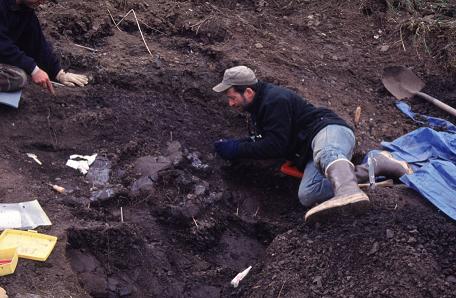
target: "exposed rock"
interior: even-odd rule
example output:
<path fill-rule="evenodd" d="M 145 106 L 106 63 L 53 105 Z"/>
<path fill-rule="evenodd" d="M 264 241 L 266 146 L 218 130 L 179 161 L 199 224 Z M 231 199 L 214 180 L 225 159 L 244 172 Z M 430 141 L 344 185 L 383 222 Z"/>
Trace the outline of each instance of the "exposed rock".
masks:
<path fill-rule="evenodd" d="M 157 157 L 151 156 L 146 156 L 138 159 L 135 163 L 135 170 L 138 176 L 149 176 L 152 180 L 156 180 L 158 176 L 158 172 L 164 169 L 169 168 L 172 164 L 172 160 L 167 157 L 161 156 Z"/>
<path fill-rule="evenodd" d="M 313 283 L 315 283 L 318 288 L 321 288 L 322 286 L 322 278 L 321 276 L 317 276 L 313 279 Z"/>
<path fill-rule="evenodd" d="M 95 186 L 103 186 L 108 184 L 109 183 L 111 167 L 111 163 L 108 158 L 99 155 L 91 166 L 86 176 L 86 177 L 91 184 Z"/>
<path fill-rule="evenodd" d="M 195 185 L 195 188 L 194 193 L 196 196 L 200 196 L 206 193 L 208 187 L 206 186 L 208 186 L 207 182 L 204 184 L 199 184 Z"/>
<path fill-rule="evenodd" d="M 90 199 L 83 197 L 68 196 L 63 198 L 63 203 L 68 206 L 73 207 L 88 205 L 90 203 Z"/>
<path fill-rule="evenodd" d="M 210 185 L 208 182 L 201 179 L 197 177 L 193 176 L 193 181 L 195 184 L 193 193 L 197 196 L 202 196 L 208 192 Z"/>
<path fill-rule="evenodd" d="M 196 216 L 201 212 L 201 208 L 200 204 L 196 204 L 190 201 L 189 201 L 184 204 L 185 205 L 175 206 L 170 206 L 170 215 L 174 218 L 178 219 L 179 220 L 187 220 L 191 219 Z"/>
<path fill-rule="evenodd" d="M 372 255 L 378 252 L 379 248 L 379 243 L 377 242 L 375 242 L 372 247 L 370 251 L 369 250 L 368 255 Z"/>
<path fill-rule="evenodd" d="M 187 155 L 187 159 L 191 162 L 193 168 L 200 170 L 205 170 L 209 168 L 209 165 L 202 163 L 202 162 L 199 157 L 199 154 L 195 152 L 194 152 Z"/>
<path fill-rule="evenodd" d="M 394 237 L 394 232 L 392 230 L 388 229 L 386 231 L 386 236 L 389 240 L 390 239 Z"/>
<path fill-rule="evenodd" d="M 142 192 L 149 192 L 153 191 L 154 187 L 154 182 L 147 176 L 143 176 L 134 182 L 131 188 L 131 193 L 132 191 L 133 195 L 137 195 L 141 193 Z"/>
<path fill-rule="evenodd" d="M 172 162 L 175 165 L 179 164 L 183 159 L 183 155 L 182 148 L 181 144 L 178 141 L 168 142 L 167 153 L 168 157 Z"/>
<path fill-rule="evenodd" d="M 86 272 L 79 275 L 80 282 L 84 285 L 84 287 L 89 294 L 95 297 L 108 297 L 107 279 L 106 275 L 97 273 L 95 274 Z"/>
<path fill-rule="evenodd" d="M 204 198 L 203 199 L 204 204 L 207 206 L 213 205 L 214 204 L 218 202 L 223 199 L 223 194 L 222 192 L 216 193 L 213 192 L 208 195 L 210 196 L 207 196 Z"/>
<path fill-rule="evenodd" d="M 72 250 L 68 250 L 67 255 L 70 261 L 71 267 L 75 272 L 79 273 L 90 272 L 94 272 L 97 268 L 101 266 L 100 262 L 91 254 L 89 253 L 85 253 L 78 249 L 70 249 Z"/>
<path fill-rule="evenodd" d="M 95 191 L 92 192 L 90 199 L 93 202 L 104 202 L 110 200 L 115 197 L 118 196 L 124 192 L 124 191 L 123 187 L 119 186 L 113 186 L 111 187 L 107 187 L 103 189 Z"/>
<path fill-rule="evenodd" d="M 388 45 L 384 45 L 380 47 L 380 51 L 383 52 L 384 52 L 388 51 L 390 47 Z"/>
<path fill-rule="evenodd" d="M 418 242 L 415 240 L 417 239 L 413 237 L 409 237 L 409 240 L 408 238 L 407 243 L 413 243 Z"/>

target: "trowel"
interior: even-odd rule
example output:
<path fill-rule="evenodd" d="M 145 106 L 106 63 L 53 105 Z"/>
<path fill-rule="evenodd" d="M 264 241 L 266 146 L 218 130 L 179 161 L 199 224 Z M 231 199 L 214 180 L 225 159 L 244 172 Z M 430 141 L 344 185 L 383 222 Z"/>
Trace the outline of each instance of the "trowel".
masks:
<path fill-rule="evenodd" d="M 420 92 L 425 85 L 425 83 L 419 78 L 409 69 L 405 67 L 401 66 L 392 66 L 384 69 L 382 80 L 383 84 L 388 91 L 395 97 L 400 100 L 407 98 L 411 98 L 416 95 L 424 99 L 450 114 L 456 118 L 456 109 L 427 94 Z"/>

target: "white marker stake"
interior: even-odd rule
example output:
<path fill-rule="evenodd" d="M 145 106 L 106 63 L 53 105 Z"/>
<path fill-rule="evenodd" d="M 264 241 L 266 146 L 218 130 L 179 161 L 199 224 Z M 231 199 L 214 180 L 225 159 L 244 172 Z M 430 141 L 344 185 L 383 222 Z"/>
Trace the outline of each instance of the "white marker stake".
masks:
<path fill-rule="evenodd" d="M 123 213 L 123 209 L 121 206 L 120 209 L 121 221 L 123 224 L 124 220 Z"/>
<path fill-rule="evenodd" d="M 249 272 L 251 270 L 252 266 L 249 266 L 248 268 L 236 275 L 236 277 L 231 281 L 231 285 L 235 288 L 237 288 L 239 284 L 239 282 L 245 278 Z"/>
<path fill-rule="evenodd" d="M 27 156 L 32 159 L 37 163 L 40 165 L 42 165 L 42 162 L 38 159 L 36 155 L 31 153 L 26 153 Z"/>

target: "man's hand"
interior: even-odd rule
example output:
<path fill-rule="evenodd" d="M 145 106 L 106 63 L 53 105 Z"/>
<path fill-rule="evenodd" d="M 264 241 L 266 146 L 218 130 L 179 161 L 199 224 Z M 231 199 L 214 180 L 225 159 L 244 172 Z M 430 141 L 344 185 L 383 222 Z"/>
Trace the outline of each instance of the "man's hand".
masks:
<path fill-rule="evenodd" d="M 37 67 L 34 71 L 31 76 L 34 83 L 46 89 L 53 95 L 55 95 L 55 92 L 51 82 L 47 73 Z"/>
<path fill-rule="evenodd" d="M 61 83 L 67 86 L 73 87 L 76 86 L 82 87 L 88 84 L 88 77 L 84 75 L 80 75 L 71 73 L 67 73 L 62 70 L 59 70 L 61 71 L 57 74 L 56 79 Z"/>
<path fill-rule="evenodd" d="M 231 139 L 229 140 L 220 140 L 214 143 L 214 148 L 217 154 L 221 157 L 226 160 L 232 160 L 237 158 L 239 151 L 239 146 L 240 142 L 237 140 Z"/>

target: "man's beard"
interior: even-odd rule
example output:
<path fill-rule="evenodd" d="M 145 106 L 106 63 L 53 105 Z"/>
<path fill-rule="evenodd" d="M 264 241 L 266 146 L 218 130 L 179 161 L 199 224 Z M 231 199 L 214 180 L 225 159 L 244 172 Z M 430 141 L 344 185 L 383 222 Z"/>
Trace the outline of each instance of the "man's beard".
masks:
<path fill-rule="evenodd" d="M 244 94 L 241 95 L 243 100 L 242 105 L 242 110 L 245 111 L 246 111 L 250 104 L 249 102 L 248 104 L 246 97 L 245 98 Z"/>

